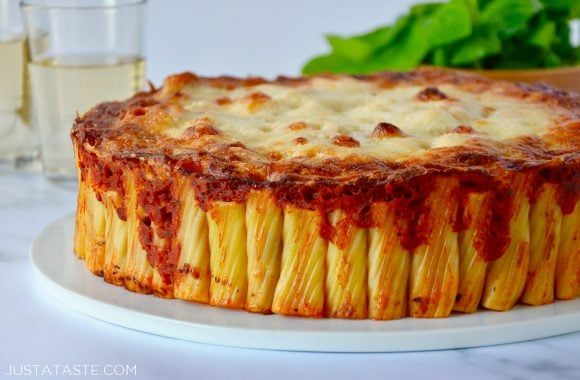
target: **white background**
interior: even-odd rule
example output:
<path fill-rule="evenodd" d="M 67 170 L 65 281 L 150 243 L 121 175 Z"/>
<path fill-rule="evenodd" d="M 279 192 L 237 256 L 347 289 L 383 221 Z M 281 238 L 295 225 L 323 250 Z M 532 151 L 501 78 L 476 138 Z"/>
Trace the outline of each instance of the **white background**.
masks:
<path fill-rule="evenodd" d="M 185 71 L 191 71 L 204 75 L 257 75 L 271 77 L 281 74 L 298 75 L 303 64 L 311 57 L 327 52 L 329 48 L 324 39 L 325 34 L 350 35 L 368 31 L 374 28 L 391 22 L 406 12 L 412 4 L 434 0 L 237 0 L 149 0 L 149 6 L 146 31 L 146 52 L 149 78 L 157 85 L 169 74 Z M 580 43 L 580 24 L 576 22 L 573 28 L 573 38 L 576 44 Z"/>
<path fill-rule="evenodd" d="M 149 64 L 149 76 L 157 85 L 168 74 L 189 70 L 204 75 L 218 75 L 222 74 L 245 75 L 251 74 L 271 77 L 279 74 L 298 75 L 303 64 L 311 57 L 325 52 L 329 49 L 324 40 L 324 34 L 334 33 L 347 35 L 363 32 L 392 21 L 407 10 L 410 5 L 420 1 L 402 0 L 256 0 L 245 1 L 237 0 L 200 1 L 193 0 L 150 0 L 148 13 L 146 53 Z"/>

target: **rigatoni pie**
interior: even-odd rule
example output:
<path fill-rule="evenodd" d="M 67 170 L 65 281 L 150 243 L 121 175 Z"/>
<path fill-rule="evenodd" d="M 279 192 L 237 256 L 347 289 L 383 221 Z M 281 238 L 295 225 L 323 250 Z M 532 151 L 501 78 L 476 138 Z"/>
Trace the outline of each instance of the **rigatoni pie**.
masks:
<path fill-rule="evenodd" d="M 471 313 L 481 307 L 507 311 L 518 302 L 539 305 L 580 295 L 580 96 L 543 87 L 495 82 L 474 76 L 435 69 L 426 69 L 408 73 L 389 73 L 360 77 L 331 75 L 306 78 L 203 78 L 187 73 L 167 78 L 163 86 L 121 102 L 102 103 L 77 120 L 72 133 L 79 174 L 79 193 L 76 226 L 75 251 L 93 273 L 104 276 L 105 280 L 133 291 L 258 312 L 315 317 L 394 319 L 405 317 L 448 317 L 453 310 Z"/>

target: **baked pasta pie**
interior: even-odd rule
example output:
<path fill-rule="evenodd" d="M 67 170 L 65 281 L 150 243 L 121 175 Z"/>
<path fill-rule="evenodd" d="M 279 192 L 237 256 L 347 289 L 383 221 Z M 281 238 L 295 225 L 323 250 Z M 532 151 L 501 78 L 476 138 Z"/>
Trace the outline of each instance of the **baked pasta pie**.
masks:
<path fill-rule="evenodd" d="M 539 305 L 580 295 L 580 95 L 543 87 L 492 81 L 477 76 L 436 69 L 423 69 L 407 73 L 390 72 L 368 76 L 325 75 L 306 78 L 204 78 L 188 73 L 168 77 L 161 88 L 138 94 L 126 101 L 103 103 L 76 120 L 72 133 L 79 175 L 79 191 L 74 250 L 92 272 L 132 291 L 257 312 L 300 316 L 387 320 L 405 317 L 448 317 L 452 311 L 472 313 L 481 307 L 503 311 L 519 303 Z"/>

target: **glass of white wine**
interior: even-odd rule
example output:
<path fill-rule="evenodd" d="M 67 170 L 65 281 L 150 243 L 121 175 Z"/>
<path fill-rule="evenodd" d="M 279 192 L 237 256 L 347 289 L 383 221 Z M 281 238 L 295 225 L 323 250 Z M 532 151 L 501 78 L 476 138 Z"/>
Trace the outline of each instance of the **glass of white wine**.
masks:
<path fill-rule="evenodd" d="M 125 99 L 144 87 L 145 67 L 143 51 L 143 22 L 146 0 L 23 0 L 21 4 L 27 33 L 30 54 L 29 81 L 32 109 L 32 121 L 39 133 L 41 160 L 45 176 L 55 182 L 63 184 L 74 183 L 76 179 L 76 171 L 70 133 L 75 118 L 101 102 Z"/>
<path fill-rule="evenodd" d="M 0 0 L 0 167 L 4 168 L 17 167 L 33 160 L 37 153 L 35 136 L 27 122 L 28 110 L 28 99 L 25 92 L 27 55 L 26 40 L 20 12 L 18 0 Z"/>

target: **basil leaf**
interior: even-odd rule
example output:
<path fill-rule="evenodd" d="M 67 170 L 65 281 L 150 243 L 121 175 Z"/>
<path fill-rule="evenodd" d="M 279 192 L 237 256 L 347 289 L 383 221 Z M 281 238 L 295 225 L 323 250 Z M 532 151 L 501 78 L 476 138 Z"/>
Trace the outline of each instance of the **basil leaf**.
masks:
<path fill-rule="evenodd" d="M 451 66 L 467 66 L 481 60 L 486 57 L 499 53 L 502 48 L 502 43 L 496 32 L 489 28 L 481 28 L 472 35 L 454 46 L 454 52 L 451 58 Z"/>
<path fill-rule="evenodd" d="M 369 73 L 384 70 L 409 70 L 418 66 L 427 54 L 429 50 L 429 45 L 426 38 L 424 25 L 420 22 L 413 22 L 410 26 L 401 32 L 400 35 L 387 46 L 379 52 L 366 64 L 361 69 L 361 73 Z"/>
<path fill-rule="evenodd" d="M 302 73 L 305 75 L 311 75 L 325 73 L 334 73 L 351 74 L 356 72 L 356 71 L 351 62 L 340 56 L 331 53 L 326 55 L 319 56 L 312 59 L 302 68 Z"/>
<path fill-rule="evenodd" d="M 362 74 L 385 70 L 410 70 L 421 64 L 478 68 L 517 68 L 550 67 L 580 64 L 580 48 L 571 46 L 569 20 L 580 16 L 580 0 L 449 0 L 445 2 L 419 4 L 411 7 L 408 13 L 392 24 L 379 27 L 366 33 L 349 37 L 334 35 L 327 36 L 327 41 L 331 48 L 331 53 L 313 58 L 302 68 L 305 74 L 328 72 Z"/>
<path fill-rule="evenodd" d="M 546 9 L 554 9 L 570 11 L 580 8 L 580 1 L 576 0 L 541 0 L 543 4 Z"/>
<path fill-rule="evenodd" d="M 436 10 L 429 18 L 424 21 L 426 25 L 426 36 L 431 48 L 440 46 L 454 42 L 469 35 L 472 31 L 471 16 L 470 11 L 463 0 L 453 0 L 440 6 Z"/>
<path fill-rule="evenodd" d="M 524 29 L 529 19 L 538 12 L 543 9 L 543 4 L 538 0 L 494 0 L 486 5 L 481 14 L 481 23 L 491 26 L 497 29 L 501 35 L 507 36 L 511 36 Z"/>
<path fill-rule="evenodd" d="M 527 41 L 528 44 L 537 46 L 548 50 L 554 41 L 556 33 L 556 23 L 549 21 L 545 22 L 531 33 L 528 38 Z"/>
<path fill-rule="evenodd" d="M 385 46 L 389 44 L 398 37 L 400 33 L 409 27 L 412 22 L 413 18 L 411 15 L 405 15 L 397 20 L 394 26 L 389 28 L 388 30 L 384 30 L 384 28 L 380 28 L 370 33 L 365 34 L 358 37 L 362 40 L 372 45 L 376 51 Z"/>
<path fill-rule="evenodd" d="M 432 53 L 431 63 L 436 66 L 445 66 L 449 63 L 446 51 L 442 48 L 436 48 Z"/>
<path fill-rule="evenodd" d="M 552 52 L 550 52 L 546 57 L 544 60 L 544 66 L 547 67 L 557 67 L 562 65 L 562 59 L 557 55 Z"/>
<path fill-rule="evenodd" d="M 358 38 L 346 38 L 334 35 L 330 35 L 326 37 L 328 42 L 333 49 L 333 53 L 353 61 L 361 62 L 367 59 L 373 52 L 373 48 L 366 42 Z"/>
<path fill-rule="evenodd" d="M 395 37 L 398 32 L 397 26 L 392 27 L 387 25 L 383 27 L 378 28 L 368 33 L 355 37 L 355 38 L 375 47 L 388 43 L 391 39 Z M 399 30 L 403 25 L 403 23 L 398 23 Z"/>

